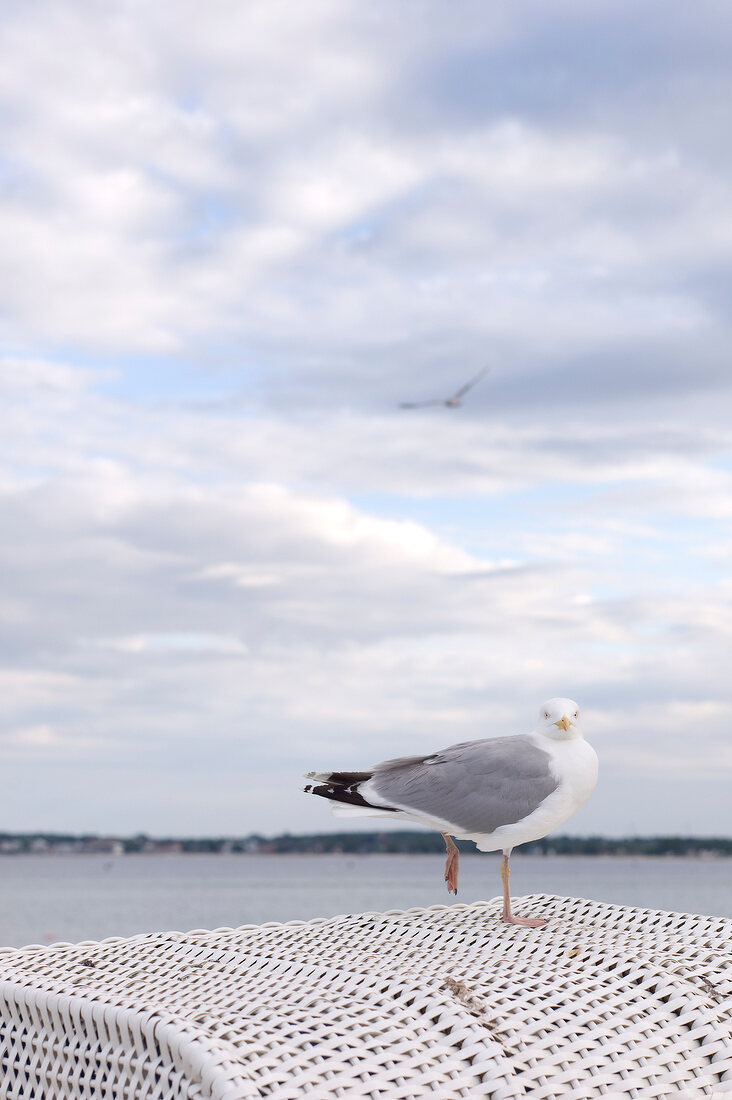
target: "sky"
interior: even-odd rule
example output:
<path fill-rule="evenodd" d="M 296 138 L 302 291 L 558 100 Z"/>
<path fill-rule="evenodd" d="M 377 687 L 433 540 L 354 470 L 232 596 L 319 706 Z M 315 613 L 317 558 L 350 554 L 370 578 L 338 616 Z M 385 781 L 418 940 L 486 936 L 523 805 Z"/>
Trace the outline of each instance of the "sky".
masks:
<path fill-rule="evenodd" d="M 304 770 L 365 767 L 387 757 L 432 751 L 464 739 L 530 731 L 545 698 L 573 697 L 601 763 L 598 790 L 563 831 L 607 834 L 732 833 L 731 497 L 732 11 L 728 4 L 560 0 L 439 3 L 435 0 L 189 2 L 35 0 L 5 4 L 0 19 L 0 755 L 4 779 L 0 830 L 143 832 L 171 836 L 326 831 L 342 827 L 322 802 L 299 793 Z M 488 367 L 460 408 L 400 409 L 401 402 L 446 396 Z"/>

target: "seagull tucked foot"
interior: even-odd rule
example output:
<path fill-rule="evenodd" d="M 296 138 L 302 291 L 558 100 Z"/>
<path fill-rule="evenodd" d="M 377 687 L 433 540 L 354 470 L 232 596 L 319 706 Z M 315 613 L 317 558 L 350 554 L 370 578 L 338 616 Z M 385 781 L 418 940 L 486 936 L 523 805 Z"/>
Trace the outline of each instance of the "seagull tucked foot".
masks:
<path fill-rule="evenodd" d="M 448 893 L 457 895 L 458 881 L 459 857 L 459 851 L 449 834 L 441 833 L 446 846 L 447 855 L 445 867 L 445 881 L 447 885 Z"/>
<path fill-rule="evenodd" d="M 543 927 L 547 922 L 539 918 L 525 918 L 514 916 L 511 910 L 511 903 L 509 889 L 509 880 L 510 874 L 508 853 L 504 852 L 501 864 L 501 875 L 503 887 L 503 907 L 501 916 L 501 920 L 505 923 L 524 927 L 535 928 Z"/>

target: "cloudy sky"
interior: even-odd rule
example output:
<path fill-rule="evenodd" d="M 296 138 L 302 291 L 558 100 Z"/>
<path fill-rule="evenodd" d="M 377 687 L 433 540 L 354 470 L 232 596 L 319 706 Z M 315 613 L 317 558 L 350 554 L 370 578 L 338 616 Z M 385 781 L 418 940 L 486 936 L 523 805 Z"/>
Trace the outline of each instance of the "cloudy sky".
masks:
<path fill-rule="evenodd" d="M 0 739 L 4 793 L 0 827 L 190 834 L 320 831 L 338 826 L 322 803 L 298 793 L 304 769 L 362 765 L 479 736 L 527 731 L 547 696 L 575 697 L 601 759 L 601 784 L 570 827 L 573 832 L 730 834 L 732 776 L 730 298 L 732 283 L 732 11 L 728 4 L 558 0 L 511 3 L 357 0 L 164 1 L 6 3 L 0 26 L 0 316 L 1 356 Z M 400 410 L 399 402 L 446 395 L 485 366 L 491 370 L 459 409 Z"/>

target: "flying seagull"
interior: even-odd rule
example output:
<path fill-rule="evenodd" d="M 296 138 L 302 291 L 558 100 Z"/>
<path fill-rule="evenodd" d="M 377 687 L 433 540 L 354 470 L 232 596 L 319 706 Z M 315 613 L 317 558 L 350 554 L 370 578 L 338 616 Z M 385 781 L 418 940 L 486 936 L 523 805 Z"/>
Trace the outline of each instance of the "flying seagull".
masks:
<path fill-rule="evenodd" d="M 416 402 L 404 402 L 400 403 L 400 408 L 411 409 L 432 406 L 442 405 L 449 408 L 454 408 L 459 407 L 462 403 L 462 399 L 468 391 L 480 381 L 488 372 L 489 367 L 482 370 L 473 378 L 461 387 L 452 395 L 446 398 L 434 399 Z"/>
<path fill-rule="evenodd" d="M 441 832 L 446 846 L 445 882 L 449 893 L 457 894 L 459 854 L 452 837 L 473 840 L 480 851 L 502 851 L 503 922 L 541 928 L 545 920 L 512 915 L 509 888 L 509 857 L 514 846 L 542 838 L 562 824 L 585 803 L 596 784 L 598 765 L 596 753 L 583 737 L 577 704 L 566 698 L 552 698 L 542 706 L 536 727 L 530 734 L 498 737 L 460 743 L 427 755 L 388 760 L 362 772 L 309 772 L 305 791 L 331 800 L 336 816 L 369 815 L 424 824 Z"/>

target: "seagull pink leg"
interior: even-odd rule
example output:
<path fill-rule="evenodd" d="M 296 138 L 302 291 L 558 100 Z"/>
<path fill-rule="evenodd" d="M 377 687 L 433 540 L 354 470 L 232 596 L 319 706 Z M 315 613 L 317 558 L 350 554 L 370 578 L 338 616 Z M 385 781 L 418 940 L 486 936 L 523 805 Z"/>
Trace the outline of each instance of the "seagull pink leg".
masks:
<path fill-rule="evenodd" d="M 459 856 L 459 851 L 449 834 L 441 833 L 446 846 L 447 854 L 445 869 L 445 881 L 447 885 L 448 893 L 457 894 L 458 880 Z"/>
<path fill-rule="evenodd" d="M 502 921 L 506 923 L 516 925 L 533 928 L 543 927 L 546 923 L 543 919 L 535 918 L 523 918 L 514 916 L 511 911 L 511 906 L 509 890 L 509 856 L 504 852 L 501 864 L 501 875 L 503 887 L 503 900 Z"/>

